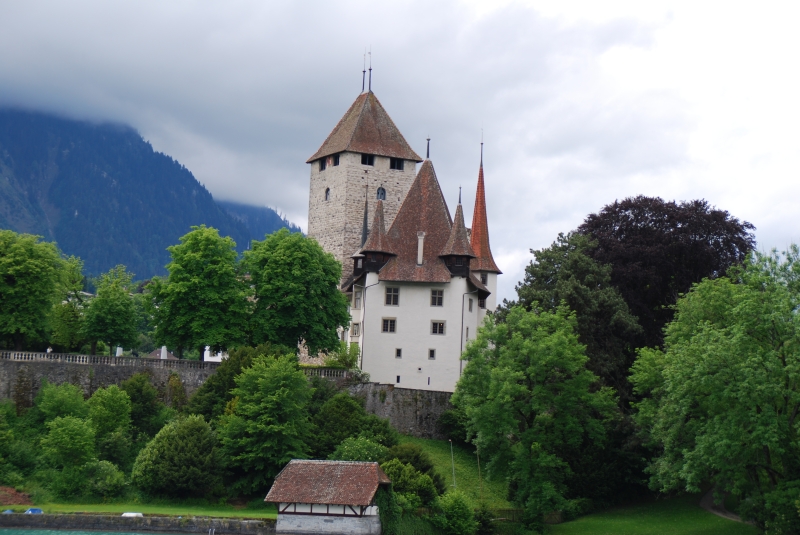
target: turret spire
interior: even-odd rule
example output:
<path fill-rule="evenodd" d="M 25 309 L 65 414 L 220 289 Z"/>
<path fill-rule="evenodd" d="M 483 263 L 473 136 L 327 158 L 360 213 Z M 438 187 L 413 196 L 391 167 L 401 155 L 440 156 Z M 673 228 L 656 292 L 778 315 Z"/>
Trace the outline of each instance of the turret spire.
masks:
<path fill-rule="evenodd" d="M 471 246 L 477 257 L 471 261 L 471 268 L 476 271 L 485 271 L 501 273 L 494 260 L 490 249 L 485 194 L 484 176 L 483 167 L 483 141 L 481 144 L 481 157 L 479 171 L 478 182 L 471 231 Z"/>

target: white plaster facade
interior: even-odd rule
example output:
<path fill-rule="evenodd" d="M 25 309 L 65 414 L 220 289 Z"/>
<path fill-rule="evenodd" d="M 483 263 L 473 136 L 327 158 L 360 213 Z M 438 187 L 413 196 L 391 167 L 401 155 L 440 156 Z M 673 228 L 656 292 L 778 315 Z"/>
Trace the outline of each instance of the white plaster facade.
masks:
<path fill-rule="evenodd" d="M 358 324 L 358 336 L 351 324 L 348 340 L 358 343 L 362 353 L 361 368 L 370 375 L 372 381 L 412 389 L 453 392 L 463 367 L 460 355 L 467 342 L 474 339 L 477 328 L 486 311 L 479 308 L 477 293 L 464 277 L 454 276 L 449 283 L 425 283 L 378 281 L 378 273 L 368 273 L 364 286 L 354 285 L 350 310 L 353 324 Z M 399 289 L 397 305 L 386 305 L 386 288 Z M 442 306 L 431 306 L 431 290 L 443 290 Z M 384 332 L 383 319 L 395 320 L 395 332 Z M 444 334 L 433 334 L 433 322 L 445 322 Z M 361 300 L 359 308 L 354 307 L 360 294 Z M 431 359 L 431 349 L 435 352 Z M 398 348 L 402 353 L 397 356 Z"/>
<path fill-rule="evenodd" d="M 304 514 L 279 514 L 276 523 L 276 534 L 281 535 L 297 534 L 296 535 L 381 535 L 381 525 L 379 517 L 375 515 L 358 517 L 354 516 L 335 516 Z"/>

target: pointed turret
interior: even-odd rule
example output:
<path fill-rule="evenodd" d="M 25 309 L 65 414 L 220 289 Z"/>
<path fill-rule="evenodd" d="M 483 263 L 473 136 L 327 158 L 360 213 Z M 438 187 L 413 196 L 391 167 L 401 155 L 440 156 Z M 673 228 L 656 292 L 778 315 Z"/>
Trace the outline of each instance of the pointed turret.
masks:
<path fill-rule="evenodd" d="M 378 200 L 376 204 L 372 227 L 369 232 L 368 237 L 360 252 L 361 254 L 370 253 L 375 253 L 394 254 L 386 234 L 384 219 L 383 200 Z"/>
<path fill-rule="evenodd" d="M 421 162 L 422 160 L 410 147 L 390 117 L 373 92 L 369 91 L 358 97 L 329 135 L 317 152 L 308 159 L 307 163 L 329 156 L 344 152 L 363 153 Z"/>
<path fill-rule="evenodd" d="M 474 253 L 467 235 L 467 231 L 465 226 L 462 207 L 460 202 L 457 207 L 453 225 L 447 242 L 439 256 L 445 256 L 476 257 Z"/>
<path fill-rule="evenodd" d="M 477 257 L 471 260 L 471 270 L 476 271 L 493 272 L 498 274 L 502 273 L 497 266 L 493 258 L 490 247 L 486 207 L 484 177 L 482 154 L 482 143 L 481 145 L 481 158 L 479 172 L 477 189 L 471 231 L 471 247 Z"/>

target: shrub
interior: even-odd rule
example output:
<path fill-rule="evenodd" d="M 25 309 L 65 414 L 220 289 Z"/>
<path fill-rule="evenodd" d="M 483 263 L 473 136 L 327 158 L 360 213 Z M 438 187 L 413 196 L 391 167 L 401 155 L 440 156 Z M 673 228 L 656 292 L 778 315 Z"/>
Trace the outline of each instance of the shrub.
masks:
<path fill-rule="evenodd" d="M 148 375 L 144 373 L 134 375 L 129 379 L 122 382 L 120 386 L 129 396 L 131 403 L 131 423 L 136 433 L 143 433 L 149 437 L 154 436 L 163 425 L 163 421 L 159 418 L 163 405 L 158 399 L 158 392 L 152 384 Z"/>
<path fill-rule="evenodd" d="M 346 438 L 329 457 L 330 460 L 353 461 L 374 462 L 378 462 L 384 459 L 387 453 L 388 449 L 384 446 L 364 437 L 363 436 Z"/>
<path fill-rule="evenodd" d="M 131 474 L 131 480 L 134 485 L 149 494 L 185 497 L 193 495 L 209 495 L 218 491 L 221 485 L 219 452 L 216 438 L 202 416 L 193 415 L 185 419 L 172 422 L 163 427 L 138 455 Z"/>
<path fill-rule="evenodd" d="M 45 382 L 37 396 L 36 404 L 45 421 L 48 422 L 58 417 L 65 416 L 73 416 L 79 418 L 85 418 L 88 414 L 88 408 L 84 399 L 83 391 L 80 387 L 67 383 L 56 385 Z"/>
<path fill-rule="evenodd" d="M 477 531 L 478 525 L 474 518 L 474 513 L 465 495 L 460 490 L 452 489 L 437 500 L 437 508 L 441 511 L 431 517 L 431 522 L 440 529 L 447 535 L 472 535 Z"/>
<path fill-rule="evenodd" d="M 448 487 L 442 475 L 436 471 L 434 463 L 430 455 L 423 450 L 420 446 L 410 443 L 406 443 L 391 447 L 386 455 L 385 460 L 396 459 L 403 463 L 412 465 L 415 469 L 421 473 L 426 474 L 431 478 L 437 490 L 438 494 L 443 494 Z"/>
<path fill-rule="evenodd" d="M 437 496 L 437 492 L 432 480 L 428 475 L 420 473 L 412 465 L 402 463 L 397 459 L 393 459 L 382 464 L 381 467 L 392 482 L 393 490 L 403 498 L 404 509 L 408 510 L 412 510 L 424 505 L 429 505 L 433 504 Z"/>
<path fill-rule="evenodd" d="M 101 388 L 96 391 L 87 402 L 89 408 L 88 413 L 96 432 L 97 438 L 102 439 L 108 434 L 119 430 L 125 432 L 129 429 L 131 421 L 131 400 L 127 393 L 114 384 L 106 388 Z"/>
<path fill-rule="evenodd" d="M 106 461 L 98 461 L 93 463 L 87 463 L 84 468 L 84 476 L 87 483 L 88 490 L 93 496 L 105 499 L 119 496 L 124 491 L 126 484 L 125 474 L 117 468 L 113 463 Z"/>
<path fill-rule="evenodd" d="M 86 463 L 95 459 L 95 432 L 90 422 L 73 416 L 58 417 L 47 423 L 49 431 L 41 440 L 41 449 L 44 460 L 52 467 L 58 469 L 70 469 L 82 466 Z"/>

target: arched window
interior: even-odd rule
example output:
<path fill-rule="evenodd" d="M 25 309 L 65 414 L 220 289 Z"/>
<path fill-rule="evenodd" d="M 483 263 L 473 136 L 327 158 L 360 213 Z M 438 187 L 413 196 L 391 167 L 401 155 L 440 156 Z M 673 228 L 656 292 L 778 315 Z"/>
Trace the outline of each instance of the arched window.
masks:
<path fill-rule="evenodd" d="M 377 190 L 377 194 L 376 198 L 379 200 L 385 200 L 386 198 L 386 191 L 383 187 L 379 187 Z"/>
<path fill-rule="evenodd" d="M 325 201 L 331 200 L 330 199 L 330 188 L 326 188 L 325 193 Z"/>

